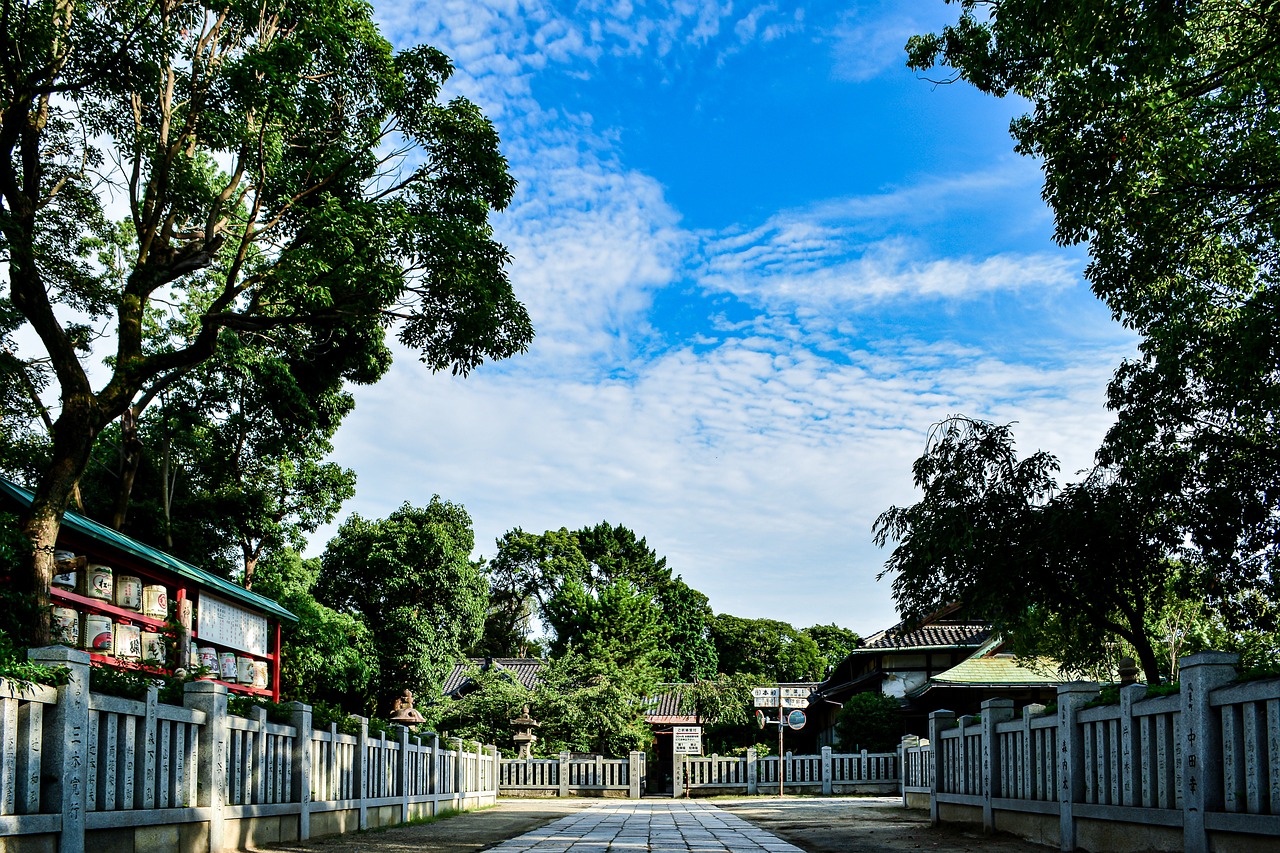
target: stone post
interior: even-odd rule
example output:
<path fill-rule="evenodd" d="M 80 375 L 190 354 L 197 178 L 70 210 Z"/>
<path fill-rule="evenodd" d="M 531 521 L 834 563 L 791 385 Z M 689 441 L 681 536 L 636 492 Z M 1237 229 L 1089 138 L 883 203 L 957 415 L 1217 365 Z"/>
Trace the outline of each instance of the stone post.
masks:
<path fill-rule="evenodd" d="M 748 795 L 754 795 L 758 794 L 758 756 L 755 748 L 748 748 L 746 755 L 747 769 L 747 791 Z"/>
<path fill-rule="evenodd" d="M 686 757 L 684 753 L 673 754 L 672 791 L 672 799 L 680 798 L 683 793 L 685 774 L 685 770 Z"/>
<path fill-rule="evenodd" d="M 458 807 L 462 808 L 460 799 L 465 787 L 465 770 L 462 743 L 462 739 L 454 737 L 449 739 L 450 746 L 454 754 L 454 767 L 453 790 L 454 797 L 458 802 Z"/>
<path fill-rule="evenodd" d="M 492 771 L 491 779 L 492 783 L 492 792 L 496 800 L 500 793 L 501 781 L 501 759 L 499 751 L 495 744 L 488 747 L 488 754 L 490 758 Z"/>
<path fill-rule="evenodd" d="M 356 753 L 353 770 L 355 777 L 352 785 L 354 794 L 358 799 L 358 826 L 360 830 L 368 830 L 368 810 L 367 801 L 371 794 L 370 787 L 368 757 L 368 743 L 369 721 L 367 717 L 355 715 L 349 715 L 359 723 L 357 738 Z"/>
<path fill-rule="evenodd" d="M 227 708 L 227 686 L 213 681 L 194 681 L 184 685 L 184 707 L 201 711 L 206 715 L 206 723 L 201 734 L 197 765 L 197 805 L 209 808 L 209 848 L 212 853 L 220 853 L 224 847 L 224 814 L 227 780 L 226 758 L 228 753 L 229 731 Z"/>
<path fill-rule="evenodd" d="M 401 802 L 401 823 L 410 821 L 409 808 L 409 796 L 410 792 L 409 775 L 410 761 L 409 732 L 408 728 L 402 725 L 395 726 L 400 749 L 398 766 L 398 786 L 395 792 L 399 795 Z"/>
<path fill-rule="evenodd" d="M 643 754 L 636 751 L 629 752 L 628 771 L 628 798 L 633 799 L 640 799 L 641 795 L 641 771 Z"/>
<path fill-rule="evenodd" d="M 1209 848 L 1205 820 L 1206 811 L 1223 809 L 1224 795 L 1222 732 L 1210 703 L 1211 691 L 1235 679 L 1238 655 L 1218 652 L 1205 652 L 1180 659 L 1181 732 L 1183 763 L 1183 808 L 1184 852 L 1189 853 L 1207 853 Z"/>
<path fill-rule="evenodd" d="M 57 702 L 46 717 L 44 731 L 49 734 L 49 742 L 42 745 L 44 773 L 41 785 L 42 802 L 53 805 L 62 816 L 58 849 L 60 853 L 85 853 L 86 769 L 89 733 L 88 728 L 89 706 L 89 656 L 87 652 L 59 646 L 29 650 L 28 657 L 31 662 L 48 666 L 65 666 L 71 674 L 67 683 L 57 687 Z M 42 737 L 44 733 L 33 731 L 31 737 Z"/>
<path fill-rule="evenodd" d="M 558 754 L 558 797 L 569 797 L 569 752 L 563 751 Z"/>
<path fill-rule="evenodd" d="M 431 761 L 429 769 L 429 778 L 428 782 L 430 792 L 433 796 L 433 808 L 432 815 L 439 814 L 439 796 L 441 792 L 440 763 L 440 748 L 439 735 L 433 731 L 430 735 L 430 747 Z"/>
<path fill-rule="evenodd" d="M 944 790 L 943 745 L 941 733 L 951 728 L 956 719 L 955 713 L 947 710 L 940 710 L 929 713 L 929 738 L 931 746 L 930 760 L 934 766 L 930 788 L 930 819 L 933 826 L 940 825 L 940 806 L 937 796 L 940 790 Z"/>
<path fill-rule="evenodd" d="M 1120 688 L 1120 714 L 1119 729 L 1121 761 L 1121 803 L 1125 806 L 1142 807 L 1140 749 L 1140 732 L 1133 716 L 1133 704 L 1143 698 L 1147 689 L 1146 685 L 1131 682 Z"/>
<path fill-rule="evenodd" d="M 291 777 L 290 786 L 293 796 L 300 805 L 298 820 L 298 840 L 306 840 L 310 838 L 311 787 L 312 757 L 312 708 L 308 705 L 298 702 L 292 702 L 287 704 L 290 710 L 290 724 L 295 730 L 291 759 Z"/>
<path fill-rule="evenodd" d="M 832 748 L 829 746 L 822 746 L 821 753 L 822 793 L 830 796 L 833 792 L 833 771 Z"/>
<path fill-rule="evenodd" d="M 1060 812 L 1060 850 L 1073 852 L 1077 846 L 1074 813 L 1074 804 L 1083 800 L 1084 790 L 1084 748 L 1082 728 L 1077 719 L 1081 707 L 1099 694 L 1099 684 L 1091 682 L 1072 682 L 1058 686 L 1058 720 L 1057 739 L 1059 756 L 1058 797 Z"/>
<path fill-rule="evenodd" d="M 995 832 L 993 801 L 1002 783 L 1000 744 L 996 728 L 998 723 L 1013 720 L 1013 700 L 1006 698 L 993 698 L 981 702 L 982 751 L 982 773 L 983 825 L 984 833 L 991 834 Z"/>

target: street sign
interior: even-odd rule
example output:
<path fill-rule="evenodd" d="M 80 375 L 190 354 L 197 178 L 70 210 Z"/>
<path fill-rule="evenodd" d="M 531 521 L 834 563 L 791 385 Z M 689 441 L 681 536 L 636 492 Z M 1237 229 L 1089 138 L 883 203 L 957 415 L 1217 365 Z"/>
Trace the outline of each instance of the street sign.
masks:
<path fill-rule="evenodd" d="M 772 697 L 760 697 L 758 696 L 753 698 L 753 706 L 759 708 L 774 708 L 778 707 L 778 698 L 776 695 Z"/>
<path fill-rule="evenodd" d="M 701 726 L 673 726 L 673 754 L 702 755 Z"/>
<path fill-rule="evenodd" d="M 762 687 L 752 688 L 752 694 L 754 698 L 771 698 L 776 700 L 778 696 L 778 688 Z"/>
<path fill-rule="evenodd" d="M 787 716 L 787 725 L 794 730 L 798 730 L 804 727 L 807 721 L 804 711 L 796 709 L 790 712 Z"/>
<path fill-rule="evenodd" d="M 805 688 L 783 687 L 780 694 L 784 697 L 801 697 L 806 698 L 810 696 L 813 691 L 809 688 Z"/>
<path fill-rule="evenodd" d="M 765 727 L 767 719 L 763 711 L 757 709 L 755 713 L 755 718 L 758 725 L 762 730 Z"/>
<path fill-rule="evenodd" d="M 781 702 L 782 707 L 789 708 L 805 708 L 810 705 L 808 697 L 795 697 L 783 696 Z"/>

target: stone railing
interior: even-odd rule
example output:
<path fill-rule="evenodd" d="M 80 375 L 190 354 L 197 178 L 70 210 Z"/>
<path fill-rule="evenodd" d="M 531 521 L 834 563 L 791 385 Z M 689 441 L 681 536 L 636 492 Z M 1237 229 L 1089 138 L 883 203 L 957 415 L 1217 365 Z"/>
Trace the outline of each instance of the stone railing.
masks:
<path fill-rule="evenodd" d="M 933 822 L 979 822 L 986 831 L 1007 831 L 1067 850 L 1187 850 L 1280 848 L 1280 679 L 1237 683 L 1236 656 L 1210 652 L 1182 659 L 1178 694 L 1147 698 L 1144 684 L 1121 688 L 1118 704 L 1085 707 L 1100 695 L 1097 683 L 1079 682 L 1059 686 L 1056 714 L 1044 715 L 1042 706 L 1029 706 L 1015 719 L 1011 700 L 994 699 L 983 702 L 980 718 L 958 717 L 946 710 L 931 713 L 928 743 L 904 740 L 903 796 L 905 805 L 921 805 L 926 793 Z"/>
<path fill-rule="evenodd" d="M 497 801 L 497 753 L 494 747 L 465 748 L 458 739 L 443 745 L 437 736 L 416 737 L 400 726 L 391 735 L 370 736 L 367 721 L 358 717 L 358 734 L 313 729 L 311 707 L 293 702 L 290 724 L 268 722 L 263 708 L 247 719 L 228 713 L 226 685 L 198 681 L 186 685 L 183 707 L 160 704 L 152 687 L 143 701 L 93 694 L 88 690 L 89 658 L 85 652 L 56 647 L 31 651 L 34 662 L 68 667 L 71 679 L 64 687 L 19 687 L 0 680 L 0 837 L 55 835 L 59 853 L 82 853 L 110 840 L 111 850 L 123 843 L 120 832 L 133 833 L 131 849 L 168 853 L 228 850 L 400 823 L 448 808 L 471 808 Z"/>
<path fill-rule="evenodd" d="M 898 755 L 894 753 L 834 753 L 830 747 L 823 747 L 820 754 L 810 755 L 760 756 L 750 749 L 744 757 L 706 756 L 676 756 L 674 779 L 684 781 L 683 785 L 676 785 L 674 795 L 680 796 L 685 788 L 690 792 L 761 794 L 777 792 L 780 768 L 784 774 L 784 791 L 830 794 L 855 793 L 896 793 L 900 788 Z"/>
<path fill-rule="evenodd" d="M 597 756 L 573 759 L 567 751 L 555 758 L 535 759 L 502 759 L 500 763 L 499 792 L 507 796 L 624 796 L 639 799 L 645 764 L 643 752 L 631 752 L 628 758 L 614 759 Z"/>

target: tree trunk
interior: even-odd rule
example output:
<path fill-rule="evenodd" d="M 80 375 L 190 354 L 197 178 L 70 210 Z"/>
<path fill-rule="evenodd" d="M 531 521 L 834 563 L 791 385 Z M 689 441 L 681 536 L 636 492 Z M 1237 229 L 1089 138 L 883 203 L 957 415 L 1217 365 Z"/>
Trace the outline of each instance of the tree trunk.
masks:
<path fill-rule="evenodd" d="M 143 454 L 144 446 L 139 436 L 138 420 L 133 408 L 129 407 L 121 416 L 121 469 L 112 521 L 112 527 L 117 530 L 122 530 L 126 520 L 132 491 Z"/>
<path fill-rule="evenodd" d="M 36 488 L 32 504 L 24 520 L 23 532 L 33 548 L 29 571 L 18 577 L 19 590 L 32 594 L 37 605 L 36 621 L 23 632 L 30 646 L 43 646 L 52 644 L 50 584 L 55 571 L 55 549 L 62 518 L 68 502 L 87 463 L 92 445 L 101 427 L 100 419 L 95 416 L 96 407 L 91 396 L 76 396 L 64 400 L 63 411 L 54 426 L 54 438 L 51 462 Z"/>

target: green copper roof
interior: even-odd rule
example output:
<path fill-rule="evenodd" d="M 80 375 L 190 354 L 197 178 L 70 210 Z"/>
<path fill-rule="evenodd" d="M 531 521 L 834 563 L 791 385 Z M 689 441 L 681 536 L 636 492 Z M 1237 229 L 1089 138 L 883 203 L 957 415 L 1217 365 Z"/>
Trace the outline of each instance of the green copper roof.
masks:
<path fill-rule="evenodd" d="M 123 552 L 161 569 L 171 572 L 198 584 L 212 592 L 238 601 L 250 607 L 285 621 L 298 622 L 297 617 L 274 601 L 163 552 L 68 509 L 62 520 L 62 526 L 119 551 Z M 0 491 L 24 506 L 30 506 L 34 497 L 33 493 L 0 477 Z"/>

